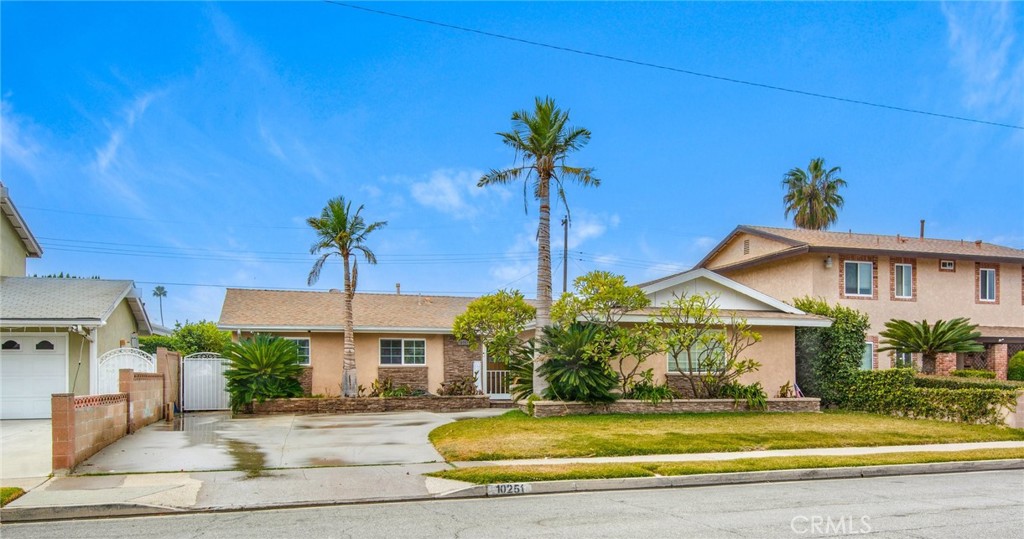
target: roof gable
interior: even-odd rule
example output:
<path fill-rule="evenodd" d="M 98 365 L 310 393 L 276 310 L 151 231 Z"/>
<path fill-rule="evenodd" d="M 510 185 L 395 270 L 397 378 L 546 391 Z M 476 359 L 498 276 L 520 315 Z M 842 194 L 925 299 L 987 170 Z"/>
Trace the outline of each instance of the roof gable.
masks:
<path fill-rule="evenodd" d="M 0 181 L 0 211 L 21 241 L 29 258 L 40 258 L 43 252 L 42 248 L 23 219 L 9 196 L 7 188 Z"/>
<path fill-rule="evenodd" d="M 1 277 L 0 281 L 3 291 L 3 299 L 0 303 L 0 319 L 4 327 L 29 327 L 37 325 L 59 325 L 68 324 L 101 325 L 105 322 L 122 301 L 127 300 L 139 327 L 140 334 L 150 334 L 151 326 L 141 300 L 135 291 L 134 283 L 129 280 L 77 279 L 26 277 Z"/>
<path fill-rule="evenodd" d="M 670 276 L 664 279 L 641 285 L 641 289 L 651 299 L 652 305 L 656 307 L 664 305 L 675 296 L 710 293 L 718 297 L 717 306 L 723 310 L 733 310 L 779 312 L 790 314 L 805 314 L 798 309 L 772 297 L 704 268 L 700 268 Z"/>

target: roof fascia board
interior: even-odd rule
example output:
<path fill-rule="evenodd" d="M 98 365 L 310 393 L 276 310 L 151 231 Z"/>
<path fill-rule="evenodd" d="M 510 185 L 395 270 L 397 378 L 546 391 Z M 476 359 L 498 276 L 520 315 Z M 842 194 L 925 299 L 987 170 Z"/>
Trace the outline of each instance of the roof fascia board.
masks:
<path fill-rule="evenodd" d="M 104 326 L 105 322 L 92 318 L 81 318 L 77 319 L 4 319 L 0 325 L 0 329 L 11 327 L 57 327 L 73 325 L 80 325 L 92 328 Z"/>
<path fill-rule="evenodd" d="M 42 248 L 29 228 L 27 224 L 20 214 L 9 195 L 5 185 L 0 188 L 0 200 L 2 200 L 2 208 L 3 212 L 11 221 L 14 228 L 22 242 L 30 258 L 40 258 L 43 252 Z"/>
<path fill-rule="evenodd" d="M 641 288 L 646 295 L 652 293 L 703 277 L 743 295 L 745 295 L 785 313 L 792 314 L 807 314 L 798 309 L 763 293 L 705 268 L 698 268 L 649 286 Z"/>
<path fill-rule="evenodd" d="M 1024 257 L 1017 257 L 990 255 L 973 255 L 954 253 L 926 252 L 918 251 L 900 251 L 880 249 L 848 247 L 837 247 L 815 246 L 810 248 L 810 252 L 821 253 L 862 254 L 868 254 L 919 258 L 942 259 L 969 260 L 983 262 L 994 262 L 1016 264 L 1024 264 Z"/>
<path fill-rule="evenodd" d="M 258 325 L 217 324 L 219 329 L 230 331 L 244 331 L 248 332 L 257 331 L 292 332 L 344 332 L 344 326 L 280 326 Z M 430 334 L 448 334 L 452 333 L 450 328 L 402 327 L 370 326 L 355 326 L 352 330 L 356 333 L 407 333 Z"/>
<path fill-rule="evenodd" d="M 813 249 L 805 244 L 772 253 L 755 258 L 716 268 L 711 271 L 720 272 L 726 272 L 739 270 L 757 266 L 769 262 L 788 258 L 808 253 Z"/>
<path fill-rule="evenodd" d="M 830 327 L 833 323 L 831 319 L 825 318 L 779 318 L 741 317 L 748 325 L 762 327 L 770 326 L 775 327 Z M 625 315 L 619 322 L 636 323 L 640 323 L 647 322 L 650 318 L 644 315 Z"/>

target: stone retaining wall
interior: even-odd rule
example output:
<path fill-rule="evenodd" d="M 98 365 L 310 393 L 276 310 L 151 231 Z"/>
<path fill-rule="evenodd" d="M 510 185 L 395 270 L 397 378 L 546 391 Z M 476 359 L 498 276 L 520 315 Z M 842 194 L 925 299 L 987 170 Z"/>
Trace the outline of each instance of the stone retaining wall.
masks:
<path fill-rule="evenodd" d="M 408 366 L 394 367 L 380 366 L 378 369 L 378 379 L 382 380 L 386 378 L 390 378 L 394 387 L 407 386 L 415 390 L 428 391 L 428 366 Z"/>
<path fill-rule="evenodd" d="M 678 399 L 671 401 L 663 401 L 657 404 L 636 400 L 621 400 L 607 405 L 594 405 L 578 402 L 534 401 L 534 416 L 539 418 L 556 416 L 614 414 L 652 414 L 718 412 L 739 412 L 750 411 L 745 402 L 738 403 L 731 399 Z M 820 400 L 816 398 L 778 398 L 767 400 L 767 412 L 820 412 Z M 525 412 L 527 408 L 525 404 L 520 404 L 520 409 Z"/>
<path fill-rule="evenodd" d="M 252 406 L 252 414 L 259 415 L 298 414 L 297 415 L 323 413 L 338 414 L 420 410 L 438 412 L 451 412 L 490 407 L 490 398 L 484 394 L 476 396 L 447 396 L 394 397 L 384 398 L 371 397 L 355 398 L 300 398 L 268 400 L 262 403 L 254 402 Z"/>

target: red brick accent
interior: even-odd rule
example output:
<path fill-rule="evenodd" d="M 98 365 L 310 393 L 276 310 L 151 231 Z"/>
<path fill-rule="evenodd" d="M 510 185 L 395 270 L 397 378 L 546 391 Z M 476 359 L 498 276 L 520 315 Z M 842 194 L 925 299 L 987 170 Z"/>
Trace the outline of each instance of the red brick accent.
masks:
<path fill-rule="evenodd" d="M 51 398 L 52 461 L 52 470 L 68 470 L 76 464 L 74 458 L 75 423 L 74 418 L 75 396 L 69 393 L 53 394 Z"/>
<path fill-rule="evenodd" d="M 879 370 L 878 349 L 880 345 L 880 341 L 879 336 L 870 336 L 866 339 L 873 343 L 872 350 L 872 370 Z"/>
<path fill-rule="evenodd" d="M 313 367 L 309 366 L 305 366 L 299 377 L 299 381 L 304 395 L 308 396 L 313 394 L 312 393 Z"/>
<path fill-rule="evenodd" d="M 936 359 L 935 374 L 941 376 L 949 376 L 952 371 L 956 369 L 957 363 L 957 353 L 938 353 Z"/>
<path fill-rule="evenodd" d="M 1008 368 L 1008 345 L 1005 343 L 998 343 L 990 346 L 987 352 L 987 367 L 996 373 L 996 379 L 1001 380 L 1007 380 Z"/>
<path fill-rule="evenodd" d="M 889 257 L 889 288 L 891 301 L 910 302 L 916 302 L 917 296 L 918 268 L 917 270 L 916 258 Z M 896 296 L 896 284 L 895 273 L 897 264 L 909 264 L 911 268 L 912 279 L 911 294 L 909 298 Z"/>
<path fill-rule="evenodd" d="M 737 402 L 731 399 L 678 399 L 671 401 L 663 401 L 656 404 L 634 400 L 621 400 L 607 405 L 594 405 L 578 402 L 538 401 L 534 403 L 534 416 L 538 418 L 558 416 L 580 415 L 627 414 L 692 413 L 707 412 L 745 412 L 750 410 L 745 402 Z M 768 398 L 767 403 L 767 412 L 820 412 L 820 400 L 816 398 Z M 527 405 L 521 404 L 519 409 L 526 411 Z"/>
<path fill-rule="evenodd" d="M 867 300 L 878 300 L 878 256 L 856 255 L 841 255 L 839 262 L 839 276 L 838 280 L 839 294 L 841 298 Z M 854 262 L 871 262 L 872 266 L 872 296 L 847 295 L 845 289 L 845 264 L 847 261 Z"/>
<path fill-rule="evenodd" d="M 458 340 L 452 335 L 445 335 L 443 343 L 444 381 L 449 382 L 466 378 L 473 376 L 473 362 L 478 361 L 482 359 L 482 352 L 479 348 L 474 349 L 467 345 L 459 344 Z"/>
<path fill-rule="evenodd" d="M 254 402 L 251 411 L 256 415 L 338 413 L 371 413 L 393 411 L 422 410 L 438 412 L 447 412 L 486 408 L 490 408 L 490 398 L 484 394 L 477 396 L 460 396 L 442 397 L 436 396 L 377 398 L 316 398 L 272 399 L 262 403 Z"/>
<path fill-rule="evenodd" d="M 1000 265 L 997 263 L 986 263 L 984 264 L 975 262 L 975 277 L 974 296 L 976 304 L 981 304 L 998 305 L 1000 301 Z M 980 299 L 980 271 L 983 269 L 995 269 L 995 300 L 993 301 Z"/>

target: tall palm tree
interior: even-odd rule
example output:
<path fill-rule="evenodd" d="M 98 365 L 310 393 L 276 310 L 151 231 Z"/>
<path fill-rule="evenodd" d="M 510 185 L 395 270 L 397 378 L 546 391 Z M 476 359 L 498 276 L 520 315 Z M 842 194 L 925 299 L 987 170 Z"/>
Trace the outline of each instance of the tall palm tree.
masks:
<path fill-rule="evenodd" d="M 977 340 L 981 334 L 969 320 L 961 317 L 947 321 L 939 320 L 932 327 L 926 320 L 918 322 L 894 319 L 885 323 L 886 329 L 880 333 L 883 346 L 879 348 L 879 352 L 891 350 L 902 353 L 922 353 L 922 371 L 927 374 L 934 374 L 936 369 L 936 356 L 940 353 L 953 353 L 982 352 L 986 350 Z"/>
<path fill-rule="evenodd" d="M 572 181 L 585 186 L 599 186 L 600 180 L 593 175 L 593 168 L 576 167 L 565 164 L 569 153 L 579 150 L 589 142 L 592 133 L 585 128 L 569 126 L 569 111 L 560 110 L 551 97 L 542 98 L 537 97 L 533 113 L 523 110 L 512 113 L 512 131 L 497 133 L 505 144 L 515 150 L 514 166 L 501 170 L 492 169 L 479 180 L 478 186 L 501 185 L 523 180 L 525 198 L 527 186 L 531 186 L 533 195 L 539 202 L 537 292 L 537 330 L 539 336 L 544 328 L 550 326 L 550 309 L 552 300 L 550 226 L 550 194 L 553 181 L 558 199 L 568 208 L 564 190 L 566 181 Z M 540 394 L 547 385 L 536 369 L 544 358 L 537 356 L 534 367 L 534 392 Z"/>
<path fill-rule="evenodd" d="M 329 200 L 319 217 L 307 218 L 307 224 L 317 233 L 317 239 L 310 249 L 310 254 L 320 254 L 307 277 L 310 287 L 318 281 L 322 268 L 329 257 L 336 256 L 342 259 L 344 272 L 344 343 L 342 391 L 344 396 L 351 397 L 357 396 L 357 385 L 352 303 L 357 285 L 358 269 L 358 255 L 362 254 L 367 263 L 376 265 L 376 256 L 365 244 L 368 235 L 386 225 L 386 221 L 374 222 L 368 225 L 361 215 L 362 205 L 353 211 L 352 204 L 340 196 Z"/>
<path fill-rule="evenodd" d="M 160 309 L 161 324 L 163 327 L 164 323 L 162 309 L 162 299 L 167 296 L 167 292 L 164 286 L 159 285 L 154 288 L 152 295 L 158 298 Z"/>
<path fill-rule="evenodd" d="M 841 172 L 841 167 L 836 167 L 826 170 L 823 157 L 810 160 L 807 171 L 795 167 L 785 174 L 782 184 L 787 189 L 784 198 L 785 216 L 794 215 L 794 224 L 802 229 L 825 230 L 837 221 L 837 210 L 843 206 L 844 201 L 838 190 L 846 185 L 846 181 L 838 176 Z"/>

